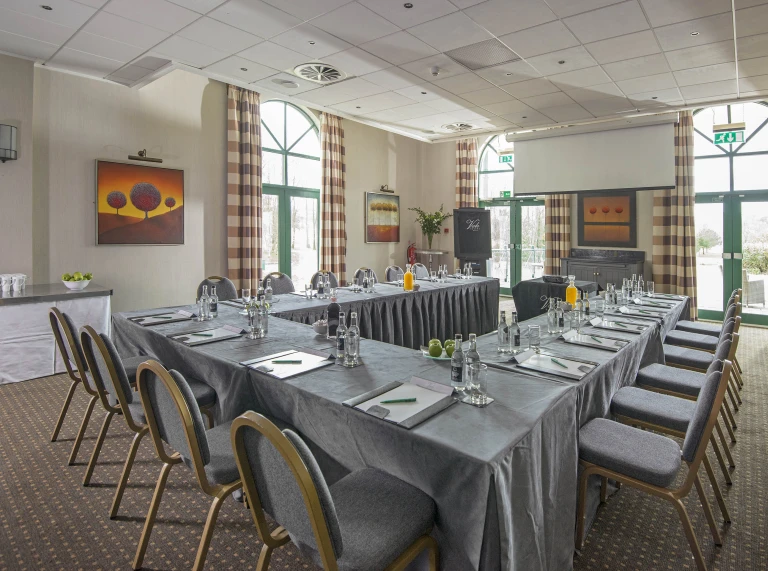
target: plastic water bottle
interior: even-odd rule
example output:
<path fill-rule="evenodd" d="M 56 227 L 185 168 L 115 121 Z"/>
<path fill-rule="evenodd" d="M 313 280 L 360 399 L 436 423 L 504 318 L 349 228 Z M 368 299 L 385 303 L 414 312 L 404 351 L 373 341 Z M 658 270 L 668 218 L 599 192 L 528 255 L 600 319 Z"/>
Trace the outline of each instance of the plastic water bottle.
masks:
<path fill-rule="evenodd" d="M 216 286 L 211 285 L 211 294 L 209 297 L 209 306 L 211 318 L 215 318 L 218 317 L 218 297 L 216 291 Z"/>

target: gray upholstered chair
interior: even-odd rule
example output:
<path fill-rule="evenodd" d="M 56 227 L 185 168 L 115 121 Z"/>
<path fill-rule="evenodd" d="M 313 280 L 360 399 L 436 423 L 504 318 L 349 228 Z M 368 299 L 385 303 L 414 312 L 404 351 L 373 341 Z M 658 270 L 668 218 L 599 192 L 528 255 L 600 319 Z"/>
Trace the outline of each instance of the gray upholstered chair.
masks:
<path fill-rule="evenodd" d="M 133 570 L 141 568 L 164 489 L 172 467 L 183 462 L 193 471 L 202 491 L 213 498 L 197 553 L 193 569 L 198 571 L 203 568 L 220 507 L 226 498 L 241 487 L 229 436 L 231 423 L 222 424 L 206 431 L 200 409 L 190 386 L 181 374 L 174 370 L 168 371 L 156 361 L 151 360 L 140 364 L 137 375 L 137 384 L 147 423 L 157 454 L 163 464 L 150 505 L 133 563 Z M 175 452 L 166 453 L 166 445 Z"/>
<path fill-rule="evenodd" d="M 351 473 L 329 487 L 314 457 L 303 440 L 291 430 L 281 430 L 266 418 L 250 410 L 237 418 L 232 425 L 231 438 L 239 472 L 259 536 L 264 544 L 257 566 L 257 571 L 264 571 L 268 568 L 272 551 L 292 540 L 302 553 L 326 570 L 403 569 L 426 548 L 429 552 L 430 570 L 437 570 L 438 555 L 436 542 L 429 535 L 434 522 L 436 508 L 433 500 L 417 488 L 379 470 L 368 468 Z M 264 513 L 269 515 L 280 525 L 271 533 Z"/>
<path fill-rule="evenodd" d="M 273 294 L 277 295 L 290 293 L 295 291 L 294 284 L 289 276 L 280 272 L 272 272 L 263 278 L 262 283 L 263 287 L 266 288 L 267 280 L 270 279 L 272 287 Z"/>
<path fill-rule="evenodd" d="M 372 271 L 375 283 L 379 283 L 377 276 L 375 271 L 370 268 L 364 267 L 360 267 L 354 272 L 353 280 L 358 286 L 362 286 L 363 282 L 364 275 L 366 271 Z"/>
<path fill-rule="evenodd" d="M 110 512 L 110 519 L 116 517 L 135 456 L 141 441 L 148 431 L 143 407 L 137 395 L 133 392 L 129 375 L 113 343 L 107 335 L 97 333 L 91 326 L 85 326 L 80 329 L 80 339 L 91 380 L 97 391 L 106 415 L 84 477 L 83 486 L 88 485 L 99 456 L 101 448 L 114 414 L 122 415 L 129 429 L 135 434 L 115 494 Z M 190 379 L 189 383 L 196 400 L 202 411 L 208 418 L 210 426 L 213 426 L 212 408 L 216 405 L 216 393 L 211 387 L 200 381 Z M 132 375 L 135 383 L 135 369 Z M 147 357 L 140 357 L 144 361 Z"/>
<path fill-rule="evenodd" d="M 217 276 L 209 276 L 200 283 L 197 289 L 196 299 L 199 299 L 202 293 L 202 286 L 208 286 L 208 292 L 211 293 L 211 286 L 215 286 L 218 299 L 222 301 L 235 299 L 239 298 L 236 286 L 232 281 L 225 277 Z"/>
<path fill-rule="evenodd" d="M 320 270 L 311 276 L 310 282 L 312 285 L 313 289 L 317 289 L 318 282 L 320 277 L 323 273 L 328 273 L 331 287 L 338 288 L 339 284 L 338 280 L 336 276 L 333 272 L 326 270 Z"/>
<path fill-rule="evenodd" d="M 668 332 L 664 340 L 665 345 L 674 345 L 713 352 L 716 348 L 718 339 L 722 333 L 722 326 L 717 334 L 694 332 L 676 329 Z M 741 315 L 742 304 L 737 302 L 730 305 L 727 310 L 725 315 L 724 324 L 730 319 L 734 318 Z"/>
<path fill-rule="evenodd" d="M 420 263 L 415 263 L 412 267 L 412 274 L 413 272 L 416 279 L 423 279 L 429 277 L 429 271 L 425 265 Z"/>
<path fill-rule="evenodd" d="M 722 330 L 723 324 L 710 323 L 699 321 L 679 320 L 674 328 L 678 330 L 690 332 L 715 336 L 719 336 Z M 728 304 L 726 306 L 726 315 L 722 322 L 726 322 L 729 317 L 735 317 L 735 308 L 732 313 L 730 308 L 740 301 L 740 297 L 739 290 L 734 290 L 730 297 Z"/>
<path fill-rule="evenodd" d="M 706 565 L 684 504 L 682 500 L 695 486 L 716 546 L 722 544 L 720 534 L 698 474 L 727 386 L 727 379 L 732 365 L 730 361 L 724 361 L 721 371 L 711 372 L 707 377 L 689 420 L 682 447 L 668 437 L 602 418 L 595 419 L 585 424 L 579 431 L 579 462 L 581 469 L 577 508 L 576 548 L 583 550 L 587 487 L 590 476 L 600 476 L 602 481 L 601 500 L 605 501 L 607 480 L 610 479 L 671 502 L 676 508 L 696 564 L 699 571 L 706 571 Z M 688 465 L 688 471 L 681 485 L 674 487 L 683 460 Z"/>
<path fill-rule="evenodd" d="M 396 265 L 391 265 L 386 268 L 385 273 L 385 281 L 390 282 L 396 282 L 398 278 L 398 273 L 404 273 L 402 268 Z"/>

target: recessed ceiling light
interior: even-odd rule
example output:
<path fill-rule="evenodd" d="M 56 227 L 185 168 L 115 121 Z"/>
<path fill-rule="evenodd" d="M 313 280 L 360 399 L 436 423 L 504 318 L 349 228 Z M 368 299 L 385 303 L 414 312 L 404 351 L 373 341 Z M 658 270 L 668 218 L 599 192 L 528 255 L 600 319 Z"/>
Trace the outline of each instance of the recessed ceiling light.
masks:
<path fill-rule="evenodd" d="M 698 36 L 699 34 L 698 30 L 690 33 L 691 36 Z"/>
<path fill-rule="evenodd" d="M 410 9 L 413 8 L 413 4 L 411 3 L 405 3 L 404 6 L 406 9 Z"/>
<path fill-rule="evenodd" d="M 356 109 L 361 109 L 361 106 L 356 106 Z"/>
<path fill-rule="evenodd" d="M 512 76 L 514 74 L 511 72 L 509 72 L 504 75 L 508 76 Z"/>
<path fill-rule="evenodd" d="M 526 116 L 522 116 L 523 119 L 526 119 L 528 117 Z"/>
<path fill-rule="evenodd" d="M 559 59 L 558 64 L 562 64 L 561 65 L 566 63 L 565 60 L 560 60 Z"/>
<path fill-rule="evenodd" d="M 656 96 L 652 96 L 652 99 L 658 99 L 658 97 Z"/>
<path fill-rule="evenodd" d="M 47 11 L 51 11 L 54 9 L 51 6 L 47 5 L 41 5 L 40 7 L 45 10 Z"/>
<path fill-rule="evenodd" d="M 310 44 L 308 45 L 315 45 L 316 42 L 311 40 L 307 42 Z"/>
<path fill-rule="evenodd" d="M 426 91 L 422 91 L 421 93 L 422 95 L 426 95 L 427 93 Z"/>
<path fill-rule="evenodd" d="M 245 72 L 249 70 L 248 69 L 244 67 L 241 67 L 240 70 Z"/>

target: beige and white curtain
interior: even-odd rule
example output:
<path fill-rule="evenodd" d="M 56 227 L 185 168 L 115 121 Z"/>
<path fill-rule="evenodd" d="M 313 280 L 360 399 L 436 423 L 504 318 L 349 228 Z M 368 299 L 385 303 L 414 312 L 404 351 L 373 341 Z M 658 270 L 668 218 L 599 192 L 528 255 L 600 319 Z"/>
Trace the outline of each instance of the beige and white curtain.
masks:
<path fill-rule="evenodd" d="M 259 94 L 233 85 L 228 85 L 228 107 L 227 235 L 228 257 L 228 276 L 238 288 L 257 288 L 261 275 L 262 248 L 261 244 L 262 192 Z"/>
<path fill-rule="evenodd" d="M 479 206 L 478 172 L 477 168 L 478 162 L 477 142 L 476 138 L 467 138 L 456 141 L 456 208 L 460 208 L 471 207 L 475 208 Z"/>
<path fill-rule="evenodd" d="M 545 196 L 545 260 L 544 273 L 559 275 L 561 271 L 561 258 L 569 256 L 571 247 L 571 200 L 569 194 L 555 194 Z"/>
<path fill-rule="evenodd" d="M 343 122 L 341 118 L 324 112 L 321 119 L 321 167 L 322 171 L 321 204 L 321 269 L 333 272 L 337 277 L 340 284 L 345 282 L 346 262 L 345 195 L 345 155 Z"/>
<path fill-rule="evenodd" d="M 694 134 L 693 115 L 689 110 L 679 113 L 679 122 L 675 124 L 675 151 L 676 189 L 654 191 L 653 210 L 653 279 L 656 291 L 690 296 L 691 300 L 691 319 L 697 319 L 696 237 L 694 219 Z"/>

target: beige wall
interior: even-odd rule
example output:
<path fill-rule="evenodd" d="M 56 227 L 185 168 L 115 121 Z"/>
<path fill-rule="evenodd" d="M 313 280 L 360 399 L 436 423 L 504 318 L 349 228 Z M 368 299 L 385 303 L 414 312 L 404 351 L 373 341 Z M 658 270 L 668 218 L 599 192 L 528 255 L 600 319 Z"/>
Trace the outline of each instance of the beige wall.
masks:
<path fill-rule="evenodd" d="M 437 211 L 442 203 L 446 212 L 452 212 L 455 207 L 456 155 L 456 142 L 451 142 L 426 145 L 423 177 L 424 181 L 424 191 L 422 201 L 423 208 L 428 211 Z M 448 228 L 449 232 L 438 235 L 433 241 L 433 248 L 448 251 L 450 255 L 441 257 L 441 263 L 448 264 L 449 270 L 453 270 L 453 221 L 451 217 L 443 225 L 443 229 Z M 422 239 L 420 235 L 417 244 L 421 244 Z"/>
<path fill-rule="evenodd" d="M 7 124 L 17 127 L 17 142 L 18 160 L 0 163 L 0 273 L 24 273 L 31 276 L 33 272 L 33 229 L 32 225 L 33 195 L 32 169 L 33 159 L 33 107 L 32 102 L 34 66 L 32 62 L 16 58 L 0 55 L 0 124 Z"/>

